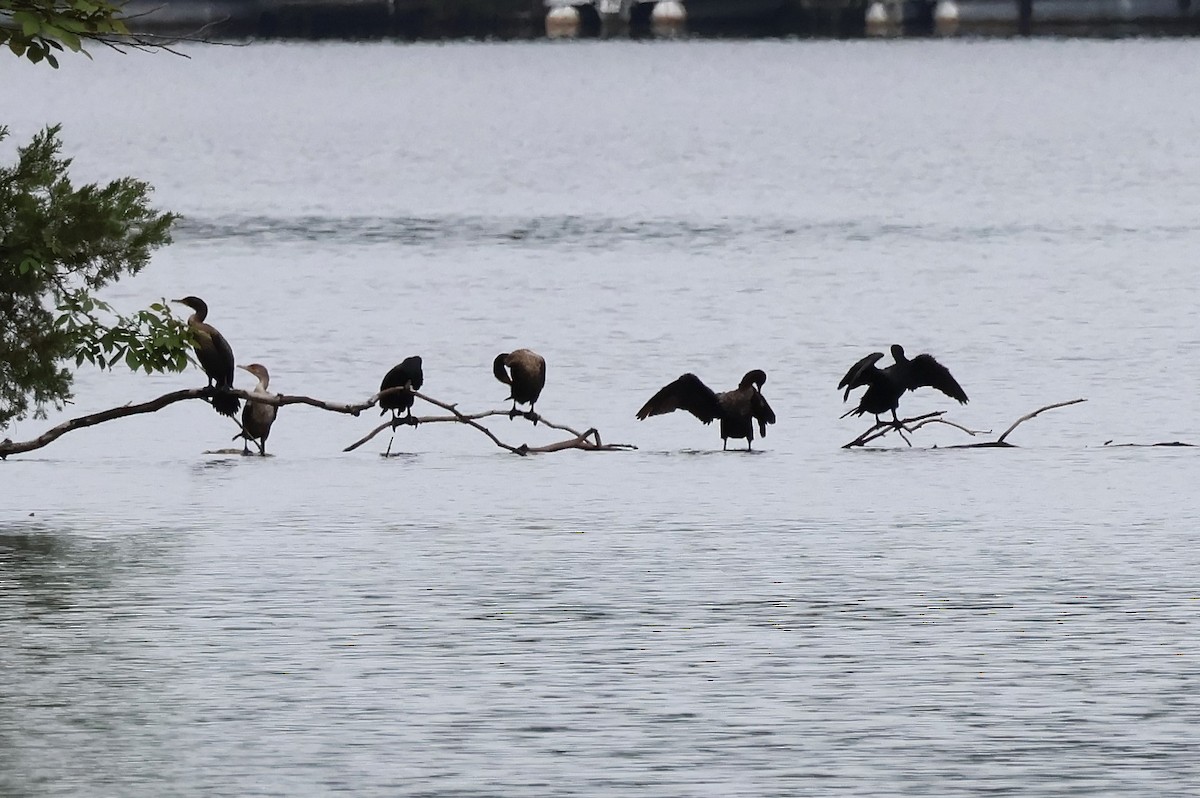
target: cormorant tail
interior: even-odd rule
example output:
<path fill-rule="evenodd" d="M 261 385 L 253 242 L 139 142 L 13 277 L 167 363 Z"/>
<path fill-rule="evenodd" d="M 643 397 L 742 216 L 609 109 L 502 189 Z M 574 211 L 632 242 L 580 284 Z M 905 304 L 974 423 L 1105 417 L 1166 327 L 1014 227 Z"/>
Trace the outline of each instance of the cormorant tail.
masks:
<path fill-rule="evenodd" d="M 240 403 L 238 397 L 232 394 L 224 392 L 221 388 L 217 388 L 212 398 L 212 403 L 215 410 L 220 414 L 227 416 L 234 417 L 240 407 Z"/>

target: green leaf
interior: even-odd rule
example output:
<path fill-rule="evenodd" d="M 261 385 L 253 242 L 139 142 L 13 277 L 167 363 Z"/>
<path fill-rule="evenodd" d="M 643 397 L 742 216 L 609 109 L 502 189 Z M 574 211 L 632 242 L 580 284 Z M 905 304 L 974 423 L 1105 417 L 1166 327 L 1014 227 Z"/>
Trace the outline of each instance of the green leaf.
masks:
<path fill-rule="evenodd" d="M 13 21 L 21 25 L 22 34 L 27 38 L 32 37 L 38 34 L 42 27 L 42 22 L 32 12 L 18 11 L 12 15 Z"/>

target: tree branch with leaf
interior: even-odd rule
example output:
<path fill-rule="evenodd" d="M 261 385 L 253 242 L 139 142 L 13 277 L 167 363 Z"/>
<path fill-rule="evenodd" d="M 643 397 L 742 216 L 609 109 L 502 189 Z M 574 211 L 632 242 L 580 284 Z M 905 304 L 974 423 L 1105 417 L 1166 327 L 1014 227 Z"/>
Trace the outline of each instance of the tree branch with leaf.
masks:
<path fill-rule="evenodd" d="M 48 407 L 59 409 L 70 400 L 73 375 L 63 364 L 73 361 L 77 368 L 86 362 L 107 369 L 120 364 L 148 372 L 184 370 L 188 362 L 189 334 L 184 324 L 161 303 L 124 315 L 96 296 L 96 292 L 125 276 L 135 275 L 147 265 L 153 250 L 168 243 L 175 215 L 154 210 L 149 204 L 150 187 L 142 181 L 126 177 L 101 185 L 74 186 L 67 173 L 72 161 L 62 157 L 58 126 L 52 126 L 35 135 L 31 143 L 18 149 L 16 164 L 0 166 L 0 427 L 31 414 L 44 418 Z M 7 138 L 7 128 L 0 126 L 0 142 Z"/>

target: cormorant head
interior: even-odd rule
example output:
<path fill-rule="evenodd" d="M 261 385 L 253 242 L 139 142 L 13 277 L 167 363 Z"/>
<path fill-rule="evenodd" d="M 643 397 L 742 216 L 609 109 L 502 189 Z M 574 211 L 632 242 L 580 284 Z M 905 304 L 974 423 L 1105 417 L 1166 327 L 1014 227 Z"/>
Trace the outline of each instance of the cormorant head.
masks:
<path fill-rule="evenodd" d="M 739 387 L 744 388 L 754 384 L 760 392 L 767 379 L 765 372 L 759 368 L 746 373 L 741 382 Z"/>
<path fill-rule="evenodd" d="M 237 367 L 249 372 L 259 380 L 264 390 L 269 386 L 269 373 L 267 368 L 261 364 L 254 363 L 249 365 L 240 365 Z"/>
<path fill-rule="evenodd" d="M 494 358 L 493 367 L 493 373 L 497 380 L 506 385 L 511 385 L 511 379 L 506 370 L 506 363 L 509 353 L 501 353 Z"/>
<path fill-rule="evenodd" d="M 408 377 L 408 383 L 412 389 L 417 390 L 421 389 L 423 382 L 423 362 L 421 356 L 411 356 L 406 358 L 401 362 L 400 367 Z"/>
<path fill-rule="evenodd" d="M 208 310 L 206 303 L 198 297 L 190 295 L 183 298 L 172 301 L 189 306 L 196 313 L 198 321 L 203 321 L 207 314 Z"/>
<path fill-rule="evenodd" d="M 903 347 L 897 343 L 890 346 L 890 351 L 893 358 L 897 363 L 904 362 L 907 360 Z"/>

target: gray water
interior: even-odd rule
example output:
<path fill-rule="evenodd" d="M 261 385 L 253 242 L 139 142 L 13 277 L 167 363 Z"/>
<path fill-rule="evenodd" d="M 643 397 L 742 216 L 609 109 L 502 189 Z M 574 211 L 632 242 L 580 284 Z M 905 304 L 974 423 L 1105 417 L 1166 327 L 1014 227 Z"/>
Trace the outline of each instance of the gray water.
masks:
<path fill-rule="evenodd" d="M 367 398 L 386 369 L 411 353 L 425 356 L 426 393 L 473 410 L 507 406 L 488 365 L 497 352 L 528 345 L 550 361 L 541 414 L 638 450 L 513 457 L 468 428 L 432 424 L 398 431 L 395 458 L 380 458 L 387 438 L 341 453 L 379 421 L 290 406 L 281 412 L 265 459 L 203 453 L 229 446 L 232 426 L 199 402 L 79 431 L 0 467 L 0 792 L 16 796 L 306 795 L 453 796 L 1200 795 L 1199 514 L 1193 492 L 1200 470 L 1192 449 L 1103 446 L 1196 439 L 1200 153 L 1195 41 L 1101 42 L 725 42 L 208 47 L 173 56 L 69 58 L 59 72 L 3 61 L 0 90 L 11 147 L 58 120 L 79 180 L 135 174 L 155 185 L 158 204 L 186 215 L 172 246 L 107 297 L 125 310 L 190 292 L 204 297 L 241 361 L 269 364 L 275 390 L 349 402 Z M 964 408 L 929 390 L 904 398 L 906 415 L 946 408 L 955 422 L 996 435 L 1021 415 L 1053 401 L 1088 399 L 1022 424 L 1013 450 L 945 449 L 972 439 L 947 426 L 865 450 L 840 449 L 868 425 L 846 418 L 836 382 L 854 360 L 894 342 L 939 356 L 972 397 Z M 683 413 L 637 422 L 633 413 L 655 389 L 689 369 L 720 390 L 760 367 L 779 422 L 750 454 L 721 451 L 717 432 Z M 17 424 L 4 434 L 25 440 L 64 418 L 204 383 L 199 371 L 154 377 L 81 371 L 69 413 Z M 551 443 L 563 434 L 504 418 L 491 425 L 506 442 Z"/>

